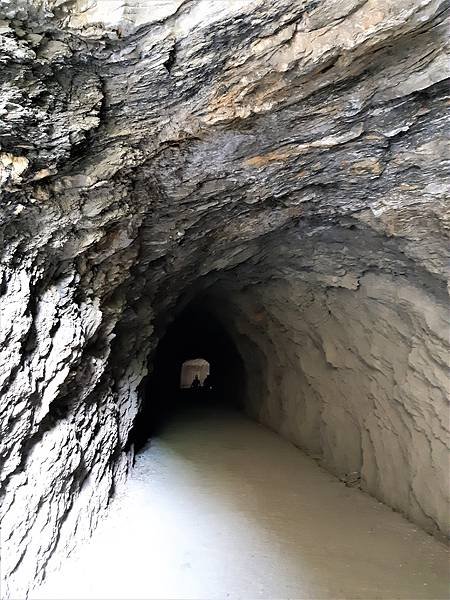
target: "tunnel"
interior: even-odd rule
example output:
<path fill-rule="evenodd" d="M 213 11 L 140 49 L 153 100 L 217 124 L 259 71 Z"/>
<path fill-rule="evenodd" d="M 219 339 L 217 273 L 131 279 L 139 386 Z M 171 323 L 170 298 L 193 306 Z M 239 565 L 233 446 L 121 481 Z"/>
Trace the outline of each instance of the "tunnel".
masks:
<path fill-rule="evenodd" d="M 88 0 L 0 0 L 0 560 L 1 600 L 84 598 L 296 598 L 445 598 L 449 525 L 449 476 L 448 121 L 448 13 L 442 0 Z M 59 576 L 61 587 L 52 594 L 39 589 Z M 77 563 L 85 578 L 64 574 Z"/>
<path fill-rule="evenodd" d="M 209 309 L 201 298 L 189 303 L 175 319 L 170 323 L 150 360 L 149 370 L 151 374 L 143 381 L 143 400 L 131 431 L 128 444 L 139 450 L 163 427 L 173 412 L 218 405 L 243 410 L 246 390 L 246 380 L 245 367 L 241 357 L 225 328 Z M 186 390 L 181 387 L 182 366 L 187 362 L 199 361 L 208 362 L 208 380 L 204 376 L 196 389 L 192 384 L 192 377 Z"/>

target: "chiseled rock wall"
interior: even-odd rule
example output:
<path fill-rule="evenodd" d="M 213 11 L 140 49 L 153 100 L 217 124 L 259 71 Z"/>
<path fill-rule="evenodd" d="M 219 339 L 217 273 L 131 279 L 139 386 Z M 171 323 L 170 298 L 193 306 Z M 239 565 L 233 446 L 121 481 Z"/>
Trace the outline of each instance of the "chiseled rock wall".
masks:
<path fill-rule="evenodd" d="M 300 281 L 278 281 L 254 286 L 231 297 L 226 313 L 227 328 L 231 332 L 248 368 L 247 410 L 249 414 L 274 429 L 317 458 L 321 464 L 347 482 L 357 485 L 404 514 L 430 532 L 448 535 L 449 460 L 448 447 L 449 430 L 447 386 L 448 379 L 449 323 L 447 303 L 438 301 L 403 278 L 394 278 L 370 273 L 359 279 L 357 289 L 337 286 L 322 288 Z"/>
<path fill-rule="evenodd" d="M 62 556 L 89 533 L 127 471 L 132 452 L 127 438 L 140 404 L 140 386 L 151 354 L 171 317 L 192 297 L 222 289 L 236 309 L 251 288 L 274 292 L 260 302 L 288 329 L 303 311 L 312 321 L 302 324 L 312 353 L 319 347 L 322 363 L 291 347 L 289 368 L 278 374 L 266 365 L 271 380 L 255 381 L 253 403 L 262 401 L 260 417 L 317 454 L 336 472 L 360 469 L 365 487 L 431 530 L 443 529 L 442 487 L 434 485 L 446 442 L 434 421 L 447 422 L 441 395 L 446 386 L 437 359 L 445 329 L 438 324 L 448 256 L 448 175 L 445 169 L 447 113 L 447 26 L 444 0 L 265 0 L 221 2 L 210 0 L 0 0 L 0 205 L 1 227 L 0 327 L 0 478 L 3 596 L 20 598 L 43 574 L 50 557 Z M 295 389 L 307 424 L 291 429 L 279 419 L 282 405 L 295 401 L 287 389 Z M 349 350 L 323 330 L 314 314 L 329 296 L 338 340 L 349 339 Z M 395 443 L 407 450 L 395 460 L 409 465 L 400 490 L 389 484 Z M 276 343 L 259 328 L 255 357 Z M 365 315 L 348 309 L 358 297 L 370 315 L 364 329 Z M 347 413 L 332 401 L 338 389 L 341 406 L 346 388 L 350 388 Z M 352 444 L 343 446 L 338 420 L 346 424 Z M 351 369 L 362 379 L 357 394 Z M 282 294 L 276 280 L 293 287 Z M 316 293 L 318 307 L 305 310 Z M 324 404 L 320 427 L 316 406 Z M 389 335 L 397 340 L 379 349 Z M 372 276 L 385 283 L 375 289 Z"/>

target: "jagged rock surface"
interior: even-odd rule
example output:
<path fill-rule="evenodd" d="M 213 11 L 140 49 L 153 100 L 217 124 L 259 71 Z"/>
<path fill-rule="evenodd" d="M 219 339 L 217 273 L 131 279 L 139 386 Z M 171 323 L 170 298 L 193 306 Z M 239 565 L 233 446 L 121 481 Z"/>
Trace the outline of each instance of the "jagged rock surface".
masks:
<path fill-rule="evenodd" d="M 132 451 L 127 440 L 140 403 L 140 385 L 164 327 L 190 300 L 200 294 L 230 329 L 249 371 L 247 411 L 320 458 L 337 475 L 360 473 L 362 487 L 434 533 L 448 533 L 448 373 L 448 332 L 446 282 L 448 231 L 446 141 L 447 111 L 446 3 L 439 0 L 261 0 L 226 2 L 207 0 L 91 0 L 0 0 L 0 166 L 2 230 L 0 409 L 3 595 L 17 597 L 41 577 L 56 547 L 62 555 L 89 532 L 127 471 Z"/>

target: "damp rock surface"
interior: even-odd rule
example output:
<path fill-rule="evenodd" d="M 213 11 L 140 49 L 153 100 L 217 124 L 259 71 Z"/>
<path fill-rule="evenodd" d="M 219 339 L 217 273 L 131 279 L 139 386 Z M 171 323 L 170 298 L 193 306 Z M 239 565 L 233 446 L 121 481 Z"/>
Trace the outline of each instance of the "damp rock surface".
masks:
<path fill-rule="evenodd" d="M 227 325 L 247 367 L 246 411 L 319 458 L 323 465 L 341 478 L 357 472 L 361 487 L 433 534 L 448 536 L 449 454 L 447 261 L 448 257 L 448 91 L 447 24 L 446 2 L 438 0 L 235 0 L 113 0 L 77 1 L 0 0 L 0 179 L 1 191 L 0 372 L 0 473 L 2 529 L 2 595 L 19 597 L 43 575 L 52 556 L 63 556 L 90 534 L 108 503 L 127 475 L 133 451 L 129 435 L 142 401 L 142 385 L 158 343 L 171 320 L 195 297 L 202 300 Z"/>

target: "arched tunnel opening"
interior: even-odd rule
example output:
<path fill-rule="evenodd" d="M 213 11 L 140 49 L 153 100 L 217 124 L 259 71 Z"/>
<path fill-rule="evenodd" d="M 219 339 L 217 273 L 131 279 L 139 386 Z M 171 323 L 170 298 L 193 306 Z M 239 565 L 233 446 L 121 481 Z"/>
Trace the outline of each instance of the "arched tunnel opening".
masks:
<path fill-rule="evenodd" d="M 210 370 L 210 363 L 206 360 L 202 358 L 194 358 L 185 361 L 182 363 L 180 371 L 180 389 L 190 389 L 188 388 L 196 389 L 201 387 L 207 389 L 212 389 Z"/>
<path fill-rule="evenodd" d="M 174 412 L 197 410 L 218 406 L 238 410 L 244 410 L 244 400 L 246 392 L 246 376 L 244 363 L 235 345 L 223 325 L 200 298 L 190 302 L 168 326 L 150 360 L 149 370 L 151 374 L 143 381 L 143 399 L 128 441 L 139 451 L 152 436 L 158 434 Z M 196 387 L 190 380 L 188 386 L 183 388 L 180 383 L 183 364 L 200 358 L 208 363 L 208 374 L 203 376 Z"/>

